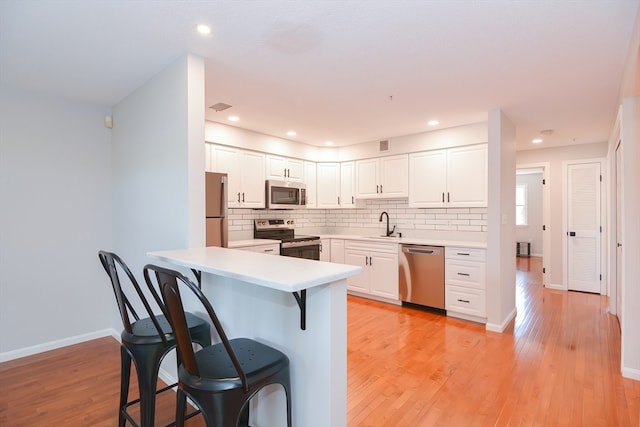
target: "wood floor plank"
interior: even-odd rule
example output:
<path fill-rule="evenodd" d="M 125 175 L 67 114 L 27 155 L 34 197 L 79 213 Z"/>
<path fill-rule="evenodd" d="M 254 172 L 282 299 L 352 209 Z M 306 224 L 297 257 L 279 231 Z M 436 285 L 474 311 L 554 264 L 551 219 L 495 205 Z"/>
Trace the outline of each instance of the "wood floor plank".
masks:
<path fill-rule="evenodd" d="M 349 427 L 512 426 L 604 426 L 636 427 L 640 426 L 640 383 L 620 376 L 620 330 L 616 319 L 607 312 L 607 298 L 598 295 L 545 289 L 542 285 L 540 259 L 518 257 L 516 282 L 517 314 L 515 321 L 501 334 L 486 331 L 483 325 L 416 309 L 391 305 L 348 296 L 347 417 Z M 0 364 L 0 426 L 68 426 L 116 426 L 119 386 L 119 344 L 113 338 L 104 338 Z M 174 394 L 169 392 L 159 398 L 156 414 L 158 426 L 173 419 L 175 406 Z M 204 427 L 202 417 L 187 421 L 189 427 Z M 132 386 L 130 396 L 137 396 L 137 390 Z"/>

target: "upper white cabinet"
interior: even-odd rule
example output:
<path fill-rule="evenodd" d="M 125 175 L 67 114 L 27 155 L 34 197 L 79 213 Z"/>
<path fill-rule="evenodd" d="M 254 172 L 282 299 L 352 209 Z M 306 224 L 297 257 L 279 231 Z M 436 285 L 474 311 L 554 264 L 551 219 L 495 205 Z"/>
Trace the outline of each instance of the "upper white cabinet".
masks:
<path fill-rule="evenodd" d="M 316 206 L 323 209 L 330 208 L 340 208 L 340 202 L 340 164 L 338 163 L 317 163 L 317 182 L 316 187 L 317 191 Z"/>
<path fill-rule="evenodd" d="M 266 179 L 270 179 L 297 182 L 303 182 L 304 172 L 304 164 L 303 160 L 282 157 L 268 154 L 266 157 Z"/>
<path fill-rule="evenodd" d="M 317 176 L 316 163 L 312 162 L 304 161 L 304 179 L 303 181 L 306 185 L 306 208 L 316 208 L 317 198 Z"/>
<path fill-rule="evenodd" d="M 265 158 L 264 154 L 228 147 L 208 144 L 210 157 L 209 162 L 210 171 L 216 172 L 227 173 L 228 177 L 228 206 L 242 208 L 265 208 Z"/>
<path fill-rule="evenodd" d="M 409 154 L 409 205 L 415 207 L 487 207 L 487 144 L 482 144 Z"/>
<path fill-rule="evenodd" d="M 355 162 L 351 161 L 352 162 L 342 162 L 340 165 L 340 207 L 345 208 L 355 208 L 356 204 L 355 195 Z"/>
<path fill-rule="evenodd" d="M 361 160 L 355 161 L 356 169 L 356 198 L 403 198 L 408 196 L 408 155 L 400 155 L 371 159 Z"/>

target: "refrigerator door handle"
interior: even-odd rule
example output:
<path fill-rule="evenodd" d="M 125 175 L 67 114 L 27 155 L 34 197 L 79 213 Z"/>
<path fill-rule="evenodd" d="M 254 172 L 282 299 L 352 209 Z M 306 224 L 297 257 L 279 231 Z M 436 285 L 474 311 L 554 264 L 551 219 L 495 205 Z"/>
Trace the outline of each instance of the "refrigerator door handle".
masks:
<path fill-rule="evenodd" d="M 222 175 L 221 180 L 221 199 L 220 201 L 222 209 L 222 213 L 221 211 L 223 217 L 227 217 L 227 188 L 226 181 L 227 177 Z"/>

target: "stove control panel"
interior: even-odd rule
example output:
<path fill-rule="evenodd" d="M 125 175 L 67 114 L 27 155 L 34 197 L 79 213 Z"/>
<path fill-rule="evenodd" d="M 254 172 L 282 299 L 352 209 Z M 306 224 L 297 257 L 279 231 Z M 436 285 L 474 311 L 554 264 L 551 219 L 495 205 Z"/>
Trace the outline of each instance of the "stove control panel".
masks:
<path fill-rule="evenodd" d="M 258 230 L 286 229 L 293 229 L 295 225 L 294 219 L 256 219 L 254 221 L 255 229 Z"/>

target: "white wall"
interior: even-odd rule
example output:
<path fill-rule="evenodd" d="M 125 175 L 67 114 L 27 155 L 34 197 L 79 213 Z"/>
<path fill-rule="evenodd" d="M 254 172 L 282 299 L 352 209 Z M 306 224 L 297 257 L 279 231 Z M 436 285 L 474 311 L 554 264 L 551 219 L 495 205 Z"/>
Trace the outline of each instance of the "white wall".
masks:
<path fill-rule="evenodd" d="M 543 203 L 543 187 L 542 183 L 543 173 L 535 173 L 533 174 L 522 174 L 516 176 L 516 185 L 526 185 L 527 190 L 527 225 L 523 226 L 516 226 L 516 242 L 531 242 L 531 255 L 536 256 L 542 256 L 543 249 L 542 247 Z"/>
<path fill-rule="evenodd" d="M 232 146 L 290 157 L 319 162 L 327 162 L 346 161 L 383 156 L 483 143 L 487 143 L 487 123 L 479 123 L 415 134 L 389 138 L 389 151 L 379 152 L 379 141 L 366 142 L 342 147 L 316 147 L 235 127 L 213 122 L 206 122 L 206 142 Z"/>
<path fill-rule="evenodd" d="M 624 375 L 640 381 L 640 314 L 638 304 L 640 296 L 640 228 L 640 171 L 640 97 L 624 99 L 622 106 L 621 136 L 622 141 L 622 244 L 622 371 Z"/>
<path fill-rule="evenodd" d="M 143 266 L 150 261 L 146 254 L 150 251 L 204 245 L 204 116 L 204 71 L 203 62 L 200 58 L 185 56 L 172 64 L 113 108 L 113 140 L 114 248 L 125 260 L 134 272 L 141 273 Z"/>
<path fill-rule="evenodd" d="M 488 220 L 486 289 L 487 295 L 487 329 L 502 332 L 515 316 L 515 259 L 514 255 L 515 239 L 515 168 L 516 164 L 515 147 L 515 125 L 499 110 L 489 111 L 488 131 L 489 141 L 488 195 L 489 199 Z"/>
<path fill-rule="evenodd" d="M 0 265 L 0 361 L 16 358 L 108 334 L 111 326 L 112 290 L 97 257 L 98 249 L 111 247 L 111 155 L 110 131 L 103 126 L 103 117 L 110 112 L 108 107 L 88 104 L 26 92 L 15 88 L 1 87 L 0 92 Z"/>
<path fill-rule="evenodd" d="M 562 231 L 564 202 L 562 196 L 562 161 L 607 157 L 607 142 L 590 144 L 582 144 L 578 146 L 570 146 L 519 151 L 516 154 L 518 164 L 526 164 L 548 162 L 549 167 L 547 184 L 550 192 L 550 222 L 547 226 L 548 234 L 550 240 L 549 286 L 567 289 L 564 283 L 564 277 L 562 261 L 563 239 Z"/>

